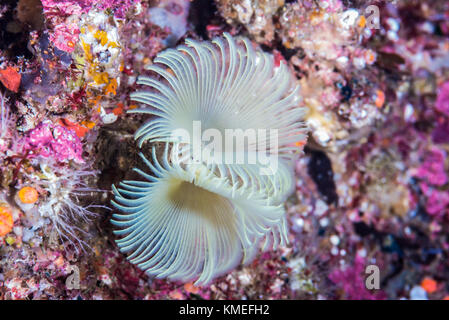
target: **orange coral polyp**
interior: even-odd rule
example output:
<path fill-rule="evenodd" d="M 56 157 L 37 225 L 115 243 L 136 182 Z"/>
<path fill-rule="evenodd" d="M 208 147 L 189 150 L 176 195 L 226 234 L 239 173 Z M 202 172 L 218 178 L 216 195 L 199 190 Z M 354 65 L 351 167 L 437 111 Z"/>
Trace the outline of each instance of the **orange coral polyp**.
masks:
<path fill-rule="evenodd" d="M 19 198 L 22 203 L 27 204 L 33 204 L 38 201 L 38 193 L 36 189 L 31 187 L 23 187 L 19 192 Z"/>
<path fill-rule="evenodd" d="M 13 225 L 14 223 L 12 213 L 9 208 L 2 206 L 0 206 L 0 237 L 2 237 L 12 231 Z"/>
<path fill-rule="evenodd" d="M 428 293 L 430 294 L 435 292 L 436 291 L 437 291 L 438 286 L 437 282 L 433 279 L 428 277 L 426 277 L 422 280 L 421 284 L 421 287 Z"/>
<path fill-rule="evenodd" d="M 380 108 L 384 105 L 385 101 L 385 93 L 382 91 L 377 89 L 375 99 L 375 103 L 378 108 Z"/>

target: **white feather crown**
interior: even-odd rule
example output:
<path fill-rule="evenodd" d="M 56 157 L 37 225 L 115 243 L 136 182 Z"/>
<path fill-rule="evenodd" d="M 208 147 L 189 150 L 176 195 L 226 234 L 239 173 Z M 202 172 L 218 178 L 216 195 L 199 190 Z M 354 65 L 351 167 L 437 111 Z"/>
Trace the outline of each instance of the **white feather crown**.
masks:
<path fill-rule="evenodd" d="M 285 63 L 276 64 L 272 55 L 255 49 L 247 38 L 235 39 L 225 32 L 224 38 L 216 38 L 211 43 L 186 40 L 186 44 L 160 53 L 148 69 L 158 74 L 160 78 L 140 77 L 137 83 L 149 86 L 150 90 L 133 93 L 130 98 L 149 106 L 129 111 L 135 113 L 146 113 L 154 116 L 134 134 L 140 148 L 145 141 L 164 141 L 166 147 L 160 164 L 153 147 L 152 163 L 140 155 L 154 175 L 135 169 L 146 181 L 123 181 L 118 188 L 113 187 L 115 198 L 113 205 L 125 214 L 114 214 L 112 223 L 120 229 L 114 232 L 123 238 L 116 241 L 122 252 L 129 253 L 129 260 L 153 276 L 188 281 L 196 278 L 196 284 L 206 284 L 216 277 L 234 268 L 241 262 L 249 262 L 257 252 L 259 243 L 264 241 L 264 248 L 271 242 L 274 248 L 287 242 L 286 218 L 283 203 L 294 186 L 292 164 L 300 148 L 294 144 L 305 139 L 304 108 L 299 107 L 298 86 Z M 194 136 L 192 125 L 197 120 L 205 130 L 213 129 L 224 134 L 226 129 L 251 130 L 276 130 L 276 141 L 263 137 L 261 143 L 245 144 L 242 151 L 246 155 L 262 151 L 279 159 L 275 173 L 269 165 L 272 174 L 260 175 L 261 164 L 255 163 L 217 163 L 206 157 L 193 164 L 191 153 L 183 153 L 192 143 L 173 134 L 180 129 Z M 223 154 L 235 152 L 226 149 Z M 202 140 L 201 147 L 207 146 Z"/>

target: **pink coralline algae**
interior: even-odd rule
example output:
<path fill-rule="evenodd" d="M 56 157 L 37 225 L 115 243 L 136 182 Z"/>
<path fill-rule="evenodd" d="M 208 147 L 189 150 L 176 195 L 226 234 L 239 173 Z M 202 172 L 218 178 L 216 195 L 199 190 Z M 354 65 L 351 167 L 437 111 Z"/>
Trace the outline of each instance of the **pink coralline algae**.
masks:
<path fill-rule="evenodd" d="M 66 25 L 60 24 L 62 25 L 57 25 L 54 29 L 54 33 L 50 35 L 50 39 L 58 49 L 62 50 L 66 52 L 70 53 L 74 51 L 75 45 L 74 45 L 78 40 L 80 31 L 77 24 L 72 24 Z"/>
<path fill-rule="evenodd" d="M 344 298 L 351 300 L 382 300 L 386 298 L 384 291 L 374 290 L 368 290 L 365 285 L 364 273 L 366 264 L 363 258 L 359 256 L 356 256 L 353 266 L 348 266 L 342 270 L 338 269 L 334 270 L 329 276 L 330 280 L 336 284 L 344 293 Z"/>
<path fill-rule="evenodd" d="M 428 213 L 433 216 L 444 217 L 448 211 L 446 209 L 449 204 L 449 193 L 446 191 L 436 189 L 443 187 L 448 182 L 447 171 L 445 168 L 446 153 L 442 150 L 436 147 L 431 147 L 419 168 L 410 170 L 412 176 L 421 180 L 419 184 L 421 191 L 427 198 L 425 207 L 427 212 Z"/>
<path fill-rule="evenodd" d="M 49 15 L 57 15 L 61 16 L 76 15 L 87 12 L 91 6 L 92 1 L 82 0 L 42 0 L 43 10 L 44 10 L 44 14 Z"/>
<path fill-rule="evenodd" d="M 449 81 L 448 81 L 441 85 L 435 105 L 435 108 L 440 112 L 448 116 L 449 116 Z"/>
<path fill-rule="evenodd" d="M 49 122 L 44 122 L 30 132 L 25 139 L 24 144 L 26 150 L 32 150 L 36 154 L 46 158 L 51 157 L 60 162 L 64 162 L 72 160 L 78 163 L 84 163 L 82 156 L 83 149 L 81 141 L 73 130 L 68 129 L 60 125 L 56 125 Z"/>
<path fill-rule="evenodd" d="M 437 98 L 435 104 L 435 109 L 439 112 L 443 114 L 443 117 L 439 117 L 437 126 L 435 128 L 432 133 L 432 140 L 436 143 L 440 144 L 441 143 L 449 143 L 449 81 L 445 81 L 439 88 Z"/>
<path fill-rule="evenodd" d="M 49 24 L 54 26 L 53 31 L 49 35 L 50 39 L 58 49 L 69 53 L 73 52 L 75 43 L 77 43 L 80 30 L 74 18 L 70 24 L 65 21 L 70 17 L 77 17 L 84 13 L 88 12 L 90 5 L 88 1 L 78 0 L 80 1 L 68 0 L 59 1 L 55 0 L 42 0 L 43 10 L 45 16 Z"/>
<path fill-rule="evenodd" d="M 443 122 L 438 124 L 432 133 L 432 141 L 438 144 L 445 143 L 449 143 L 449 119 L 445 121 L 443 119 Z"/>
<path fill-rule="evenodd" d="M 99 4 L 97 4 L 98 9 L 102 10 L 106 10 L 107 9 L 111 10 L 116 18 L 122 19 L 124 18 L 127 11 L 133 6 L 136 1 L 137 0 L 102 0 L 104 1 L 99 1 Z"/>
<path fill-rule="evenodd" d="M 423 192 L 427 197 L 426 208 L 427 213 L 434 216 L 442 216 L 446 215 L 449 211 L 448 207 L 449 203 L 449 194 L 448 192 L 436 190 L 432 188 L 427 187 L 426 185 L 422 185 L 421 188 Z"/>
<path fill-rule="evenodd" d="M 50 39 L 58 49 L 70 53 L 74 51 L 76 42 L 78 42 L 80 30 L 76 18 L 83 14 L 87 13 L 94 8 L 102 11 L 107 10 L 111 11 L 116 18 L 123 19 L 126 13 L 136 1 L 134 0 L 107 0 L 95 2 L 80 0 L 64 0 L 60 1 L 54 0 L 42 0 L 44 14 L 50 24 L 54 26 L 53 30 L 50 34 Z"/>
<path fill-rule="evenodd" d="M 113 13 L 115 17 L 120 18 L 124 18 L 126 13 L 129 9 L 137 0 L 103 0 L 99 1 L 77 0 L 42 0 L 43 7 L 45 15 L 61 15 L 59 16 L 78 15 L 87 12 L 94 7 L 100 10 L 109 10 Z"/>
<path fill-rule="evenodd" d="M 437 186 L 441 186 L 447 183 L 448 180 L 445 168 L 445 161 L 446 155 L 444 151 L 434 147 L 429 152 L 425 157 L 425 159 L 421 166 L 415 170 L 412 170 L 412 175 L 416 177 L 424 180 L 428 182 L 429 184 Z"/>

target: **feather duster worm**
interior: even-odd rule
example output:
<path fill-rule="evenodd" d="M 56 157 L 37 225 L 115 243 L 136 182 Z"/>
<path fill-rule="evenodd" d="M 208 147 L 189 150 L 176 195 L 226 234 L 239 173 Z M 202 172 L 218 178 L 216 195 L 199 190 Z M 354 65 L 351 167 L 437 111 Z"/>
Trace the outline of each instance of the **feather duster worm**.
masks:
<path fill-rule="evenodd" d="M 155 175 L 150 175 L 138 169 L 134 169 L 147 181 L 123 181 L 118 188 L 113 187 L 115 199 L 112 204 L 126 214 L 114 214 L 112 223 L 121 229 L 114 232 L 124 238 L 116 241 L 122 252 L 129 254 L 128 259 L 151 275 L 177 280 L 188 281 L 199 276 L 195 285 L 207 283 L 215 277 L 236 267 L 241 261 L 245 263 L 251 261 L 258 248 L 257 244 L 263 240 L 267 244 L 272 237 L 275 247 L 279 242 L 285 244 L 286 236 L 283 205 L 268 205 L 265 198 L 247 188 L 236 188 L 225 178 L 220 178 L 214 175 L 214 169 L 199 163 L 185 166 L 169 161 L 167 146 L 161 164 L 157 161 L 155 149 L 153 148 L 153 164 L 141 154 L 142 158 Z"/>
<path fill-rule="evenodd" d="M 145 141 L 163 141 L 166 145 L 162 165 L 157 161 L 155 149 L 153 149 L 153 163 L 143 158 L 155 176 L 135 169 L 146 181 L 123 181 L 118 188 L 113 187 L 115 198 L 113 205 L 125 214 L 114 214 L 112 223 L 119 228 L 115 233 L 124 237 L 116 241 L 121 250 L 129 255 L 129 260 L 151 275 L 186 281 L 197 278 L 196 284 L 205 284 L 241 263 L 249 262 L 257 251 L 259 243 L 264 242 L 263 248 L 285 244 L 287 231 L 283 202 L 294 186 L 292 163 L 299 150 L 295 143 L 305 140 L 304 109 L 300 108 L 295 79 L 283 61 L 277 66 L 272 55 L 254 49 L 249 40 L 243 38 L 235 40 L 227 33 L 223 38 L 217 38 L 210 42 L 197 42 L 186 39 L 186 45 L 166 50 L 158 55 L 148 70 L 158 74 L 158 78 L 140 77 L 137 83 L 149 86 L 150 90 L 133 93 L 131 99 L 149 105 L 129 112 L 155 115 L 135 133 L 140 148 Z M 181 128 L 190 138 L 195 135 L 193 125 L 198 121 L 204 130 L 214 130 L 226 137 L 226 130 L 276 130 L 276 140 L 263 137 L 255 143 L 244 144 L 242 150 L 226 149 L 219 155 L 218 160 L 239 152 L 246 156 L 262 152 L 275 157 L 279 161 L 277 166 L 247 163 L 226 163 L 207 156 L 199 161 L 192 161 L 192 141 L 176 134 Z M 262 166 L 269 174 L 260 175 Z M 201 148 L 208 148 L 201 140 Z M 168 158 L 169 145 L 172 150 Z"/>
<path fill-rule="evenodd" d="M 276 141 L 265 139 L 263 145 L 268 153 L 276 153 L 282 158 L 292 159 L 292 151 L 297 151 L 296 142 L 303 141 L 305 129 L 303 120 L 305 109 L 299 107 L 298 87 L 294 77 L 283 61 L 277 66 L 273 56 L 260 50 L 255 50 L 249 40 L 245 38 L 236 40 L 226 33 L 223 38 L 216 38 L 211 42 L 198 42 L 186 39 L 186 44 L 173 49 L 166 49 L 154 59 L 155 64 L 146 69 L 159 75 L 163 80 L 140 76 L 137 83 L 149 86 L 153 90 L 136 92 L 130 95 L 133 100 L 149 105 L 149 107 L 131 110 L 130 113 L 145 113 L 157 116 L 142 126 L 135 134 L 141 147 L 145 140 L 156 141 L 173 141 L 173 134 L 176 130 L 184 129 L 193 137 L 192 126 L 193 121 L 200 121 L 203 130 L 216 129 L 223 133 L 227 129 L 245 130 L 250 129 L 275 129 L 279 132 Z M 248 146 L 248 151 L 252 148 L 257 151 L 259 146 Z"/>
<path fill-rule="evenodd" d="M 226 149 L 215 163 L 227 164 L 218 167 L 221 176 L 226 176 L 233 180 L 233 184 L 241 182 L 241 175 L 247 175 L 250 186 L 265 192 L 270 189 L 277 194 L 281 202 L 293 189 L 293 180 L 280 182 L 281 177 L 291 176 L 291 171 L 287 173 L 286 168 L 291 167 L 291 161 L 299 149 L 294 143 L 304 140 L 305 129 L 303 120 L 305 109 L 299 107 L 298 87 L 293 76 L 284 62 L 276 66 L 273 55 L 255 49 L 247 38 L 235 40 L 226 32 L 223 38 L 215 38 L 211 43 L 186 40 L 186 45 L 166 50 L 158 55 L 153 62 L 157 64 L 146 68 L 160 75 L 161 81 L 148 77 L 139 77 L 138 83 L 151 87 L 153 91 L 142 91 L 131 94 L 131 99 L 148 105 L 149 107 L 130 110 L 131 113 L 144 113 L 156 116 L 136 131 L 135 136 L 141 148 L 144 141 L 173 141 L 191 146 L 191 141 L 185 141 L 174 133 L 181 129 L 193 138 L 193 122 L 200 122 L 204 133 L 209 129 L 220 131 L 223 137 L 227 135 L 225 131 L 230 129 L 243 130 L 276 130 L 277 136 L 275 140 L 259 136 L 256 145 L 245 145 L 244 150 Z M 249 154 L 263 152 L 276 158 L 280 165 L 275 167 L 275 172 L 260 177 L 261 163 L 240 165 L 230 164 L 223 159 L 227 157 L 226 152 L 231 153 L 241 152 L 245 154 L 245 159 L 249 159 Z M 269 166 L 264 168 L 270 170 Z"/>

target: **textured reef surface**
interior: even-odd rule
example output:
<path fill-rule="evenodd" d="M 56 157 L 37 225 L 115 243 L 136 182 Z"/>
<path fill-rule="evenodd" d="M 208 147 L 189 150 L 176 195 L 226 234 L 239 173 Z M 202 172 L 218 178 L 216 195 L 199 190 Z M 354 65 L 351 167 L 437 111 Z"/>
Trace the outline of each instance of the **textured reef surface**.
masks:
<path fill-rule="evenodd" d="M 0 9 L 0 299 L 444 299 L 449 300 L 449 74 L 449 2 L 445 0 L 191 0 L 2 0 Z M 145 168 L 140 152 L 149 160 L 153 143 L 144 140 L 140 149 L 133 136 L 149 117 L 137 112 L 142 105 L 131 98 L 133 93 L 142 88 L 137 77 L 146 74 L 163 83 L 161 73 L 171 76 L 179 71 L 166 68 L 157 76 L 153 71 L 159 53 L 190 41 L 210 41 L 225 34 L 247 39 L 246 45 L 272 56 L 274 68 L 285 65 L 299 86 L 297 108 L 303 110 L 309 137 L 289 146 L 300 151 L 292 174 L 294 189 L 281 205 L 286 209 L 286 241 L 264 251 L 252 248 L 254 259 L 223 274 L 204 285 L 154 278 L 129 261 L 119 248 L 111 217 L 119 211 L 110 203 L 114 198 L 113 185 L 138 179 L 132 168 Z M 379 271 L 378 286 L 368 287 L 372 268 Z M 202 55 L 191 56 L 200 62 Z M 232 63 L 223 57 L 224 66 Z"/>

